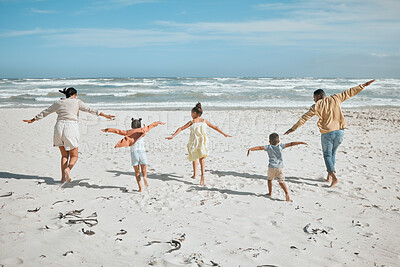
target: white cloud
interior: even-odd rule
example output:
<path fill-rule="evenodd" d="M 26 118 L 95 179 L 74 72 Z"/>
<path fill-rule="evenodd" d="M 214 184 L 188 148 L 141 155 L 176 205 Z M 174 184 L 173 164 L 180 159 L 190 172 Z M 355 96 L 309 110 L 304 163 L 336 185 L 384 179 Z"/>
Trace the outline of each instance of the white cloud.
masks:
<path fill-rule="evenodd" d="M 48 40 L 50 45 L 74 46 L 85 47 L 97 47 L 120 48 L 136 47 L 140 46 L 164 44 L 179 43 L 186 42 L 196 38 L 185 33 L 177 32 L 167 32 L 148 30 L 109 29 L 78 28 L 80 29 L 75 29 L 67 30 L 64 32 L 44 36 Z"/>
<path fill-rule="evenodd" d="M 312 18 L 324 21 L 325 20 L 334 21 L 336 22 L 344 20 L 376 20 L 380 19 L 385 20 L 399 20 L 398 10 L 400 10 L 400 1 L 396 0 L 326 0 L 322 1 L 316 0 L 306 0 L 289 3 L 284 3 L 278 2 L 261 4 L 254 6 L 254 8 L 263 11 L 270 11 L 277 12 L 293 19 L 306 18 Z"/>
<path fill-rule="evenodd" d="M 37 29 L 30 30 L 14 31 L 10 31 L 2 33 L 0 33 L 0 37 L 6 38 L 7 37 L 17 37 L 31 35 L 44 35 L 53 34 L 62 31 L 62 30 L 47 29 L 35 28 Z"/>
<path fill-rule="evenodd" d="M 389 57 L 390 55 L 382 53 L 371 53 L 370 55 L 374 57 L 385 58 L 385 57 Z"/>
<path fill-rule="evenodd" d="M 159 25 L 170 27 L 177 27 L 189 32 L 199 32 L 230 33 L 253 33 L 260 32 L 258 33 L 267 32 L 285 32 L 318 30 L 322 30 L 321 26 L 316 25 L 305 21 L 293 21 L 282 19 L 276 20 L 261 20 L 257 21 L 237 22 L 220 22 L 216 23 L 210 22 L 186 23 L 177 23 L 173 22 L 163 21 L 155 22 Z"/>
<path fill-rule="evenodd" d="M 154 3 L 159 2 L 159 0 L 103 0 L 99 1 L 96 1 L 73 13 L 76 15 L 80 15 L 87 12 L 91 12 L 99 10 L 113 10 L 123 8 L 129 6 L 141 4 Z"/>
<path fill-rule="evenodd" d="M 262 10 L 287 10 L 295 8 L 295 6 L 294 5 L 290 5 L 290 6 L 286 4 L 277 2 L 279 3 L 269 3 L 259 4 L 255 6 L 254 7 L 254 8 Z"/>
<path fill-rule="evenodd" d="M 32 8 L 29 10 L 33 13 L 44 14 L 51 14 L 56 12 L 49 10 L 43 10 Z"/>
<path fill-rule="evenodd" d="M 260 20 L 233 22 L 200 22 L 186 23 L 171 21 L 159 21 L 150 26 L 156 29 L 128 29 L 120 28 L 112 29 L 90 28 L 61 29 L 57 30 L 39 28 L 32 30 L 7 32 L 0 34 L 0 37 L 12 37 L 28 35 L 38 35 L 46 40 L 46 45 L 61 45 L 107 47 L 134 47 L 150 45 L 163 45 L 203 41 L 211 41 L 226 42 L 233 45 L 292 46 L 302 46 L 311 49 L 324 49 L 354 51 L 364 49 L 370 54 L 375 51 L 384 51 L 376 54 L 392 54 L 400 42 L 400 19 L 396 12 L 400 9 L 400 1 L 386 0 L 377 1 L 369 0 L 332 0 L 320 1 L 312 0 L 290 4 L 274 3 L 261 6 L 265 8 L 280 9 L 288 12 L 287 16 L 282 16 L 275 18 Z M 149 2 L 154 0 L 109 0 L 97 3 L 110 3 L 129 4 Z"/>
<path fill-rule="evenodd" d="M 123 6 L 127 6 L 139 4 L 150 3 L 159 2 L 156 0 L 107 0 L 109 1 L 105 1 L 102 3 L 107 3 L 115 4 Z"/>

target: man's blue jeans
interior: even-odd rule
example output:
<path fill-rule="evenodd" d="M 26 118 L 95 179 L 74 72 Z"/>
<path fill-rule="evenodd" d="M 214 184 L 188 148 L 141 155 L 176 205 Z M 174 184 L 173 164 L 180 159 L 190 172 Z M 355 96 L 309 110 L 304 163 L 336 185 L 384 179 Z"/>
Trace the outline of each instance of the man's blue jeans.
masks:
<path fill-rule="evenodd" d="M 336 172 L 335 171 L 335 161 L 336 151 L 340 144 L 342 143 L 344 135 L 344 131 L 342 130 L 338 130 L 323 134 L 321 136 L 321 141 L 323 153 L 323 155 L 325 163 L 328 173 Z"/>

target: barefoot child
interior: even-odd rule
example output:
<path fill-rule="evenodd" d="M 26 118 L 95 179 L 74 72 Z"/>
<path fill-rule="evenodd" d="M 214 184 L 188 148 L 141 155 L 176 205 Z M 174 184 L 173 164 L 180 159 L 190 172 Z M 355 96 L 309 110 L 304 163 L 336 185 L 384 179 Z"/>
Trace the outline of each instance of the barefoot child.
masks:
<path fill-rule="evenodd" d="M 141 175 L 140 170 L 141 170 L 145 186 L 148 187 L 147 174 L 147 158 L 145 149 L 144 144 L 144 140 L 143 138 L 148 131 L 160 124 L 166 124 L 159 121 L 151 124 L 142 128 L 141 123 L 142 118 L 136 119 L 132 119 L 131 130 L 125 130 L 127 131 L 111 128 L 102 129 L 103 132 L 109 132 L 114 133 L 126 136 L 118 142 L 115 148 L 121 147 L 125 147 L 130 146 L 131 150 L 131 160 L 134 170 L 139 189 L 139 193 L 143 191 L 141 183 Z"/>
<path fill-rule="evenodd" d="M 192 109 L 191 114 L 193 120 L 188 122 L 183 126 L 177 129 L 175 133 L 171 136 L 166 138 L 167 140 L 171 140 L 182 131 L 190 127 L 190 134 L 189 141 L 187 147 L 189 154 L 189 161 L 192 161 L 193 165 L 193 178 L 195 179 L 197 176 L 197 166 L 199 160 L 201 169 L 201 178 L 200 185 L 203 186 L 205 185 L 205 164 L 204 160 L 208 155 L 208 139 L 206 131 L 207 126 L 211 128 L 220 133 L 226 137 L 231 137 L 225 133 L 216 126 L 212 124 L 206 120 L 201 118 L 203 111 L 201 107 L 201 103 L 197 103 L 195 107 Z"/>
<path fill-rule="evenodd" d="M 272 196 L 272 180 L 277 177 L 279 184 L 284 191 L 286 196 L 286 201 L 290 201 L 290 199 L 287 187 L 284 181 L 283 169 L 283 165 L 282 150 L 289 147 L 302 144 L 308 145 L 303 142 L 294 142 L 283 144 L 279 144 L 280 140 L 279 141 L 279 136 L 276 132 L 269 135 L 269 145 L 263 146 L 259 146 L 248 149 L 247 157 L 251 153 L 249 152 L 259 150 L 263 150 L 267 151 L 269 158 L 268 172 L 267 176 L 268 182 L 269 196 Z"/>

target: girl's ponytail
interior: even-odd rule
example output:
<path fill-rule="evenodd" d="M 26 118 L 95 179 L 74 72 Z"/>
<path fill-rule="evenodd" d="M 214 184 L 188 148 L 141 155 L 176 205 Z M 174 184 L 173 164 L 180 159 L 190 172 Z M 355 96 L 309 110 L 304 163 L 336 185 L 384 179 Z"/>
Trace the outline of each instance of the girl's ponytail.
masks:
<path fill-rule="evenodd" d="M 73 95 L 77 94 L 77 90 L 75 88 L 71 87 L 67 88 L 62 89 L 64 90 L 59 90 L 59 92 L 65 94 L 66 96 L 66 98 L 68 98 L 72 96 Z"/>
<path fill-rule="evenodd" d="M 132 129 L 141 128 L 141 124 L 142 118 L 136 119 L 132 118 L 131 121 L 131 127 Z"/>
<path fill-rule="evenodd" d="M 203 112 L 201 105 L 201 104 L 200 102 L 196 104 L 194 108 L 192 108 L 192 112 L 196 113 L 198 116 L 201 116 Z"/>

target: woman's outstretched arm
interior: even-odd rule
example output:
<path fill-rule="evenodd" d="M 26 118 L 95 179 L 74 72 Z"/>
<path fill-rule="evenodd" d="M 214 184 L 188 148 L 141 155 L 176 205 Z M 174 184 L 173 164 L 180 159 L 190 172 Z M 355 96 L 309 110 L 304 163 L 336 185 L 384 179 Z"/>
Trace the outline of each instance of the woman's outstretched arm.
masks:
<path fill-rule="evenodd" d="M 101 116 L 106 118 L 110 120 L 114 118 L 116 116 L 110 115 L 108 115 L 98 111 L 97 109 L 92 108 L 79 99 L 78 100 L 79 106 L 79 110 L 90 113 L 94 115 Z"/>
<path fill-rule="evenodd" d="M 104 117 L 110 120 L 114 119 L 116 117 L 113 115 L 108 115 L 101 112 L 100 111 L 99 116 L 100 116 Z"/>
<path fill-rule="evenodd" d="M 211 128 L 220 133 L 226 137 L 233 137 L 223 132 L 219 127 L 212 124 L 206 120 L 203 121 Z"/>
<path fill-rule="evenodd" d="M 175 133 L 171 136 L 170 137 L 166 137 L 167 140 L 171 140 L 183 130 L 184 130 L 191 126 L 193 123 L 194 122 L 190 121 L 183 126 L 178 128 Z"/>
<path fill-rule="evenodd" d="M 23 120 L 23 121 L 28 123 L 32 123 L 49 115 L 57 110 L 57 103 L 53 103 L 51 106 L 41 112 L 33 118 L 29 120 Z"/>

